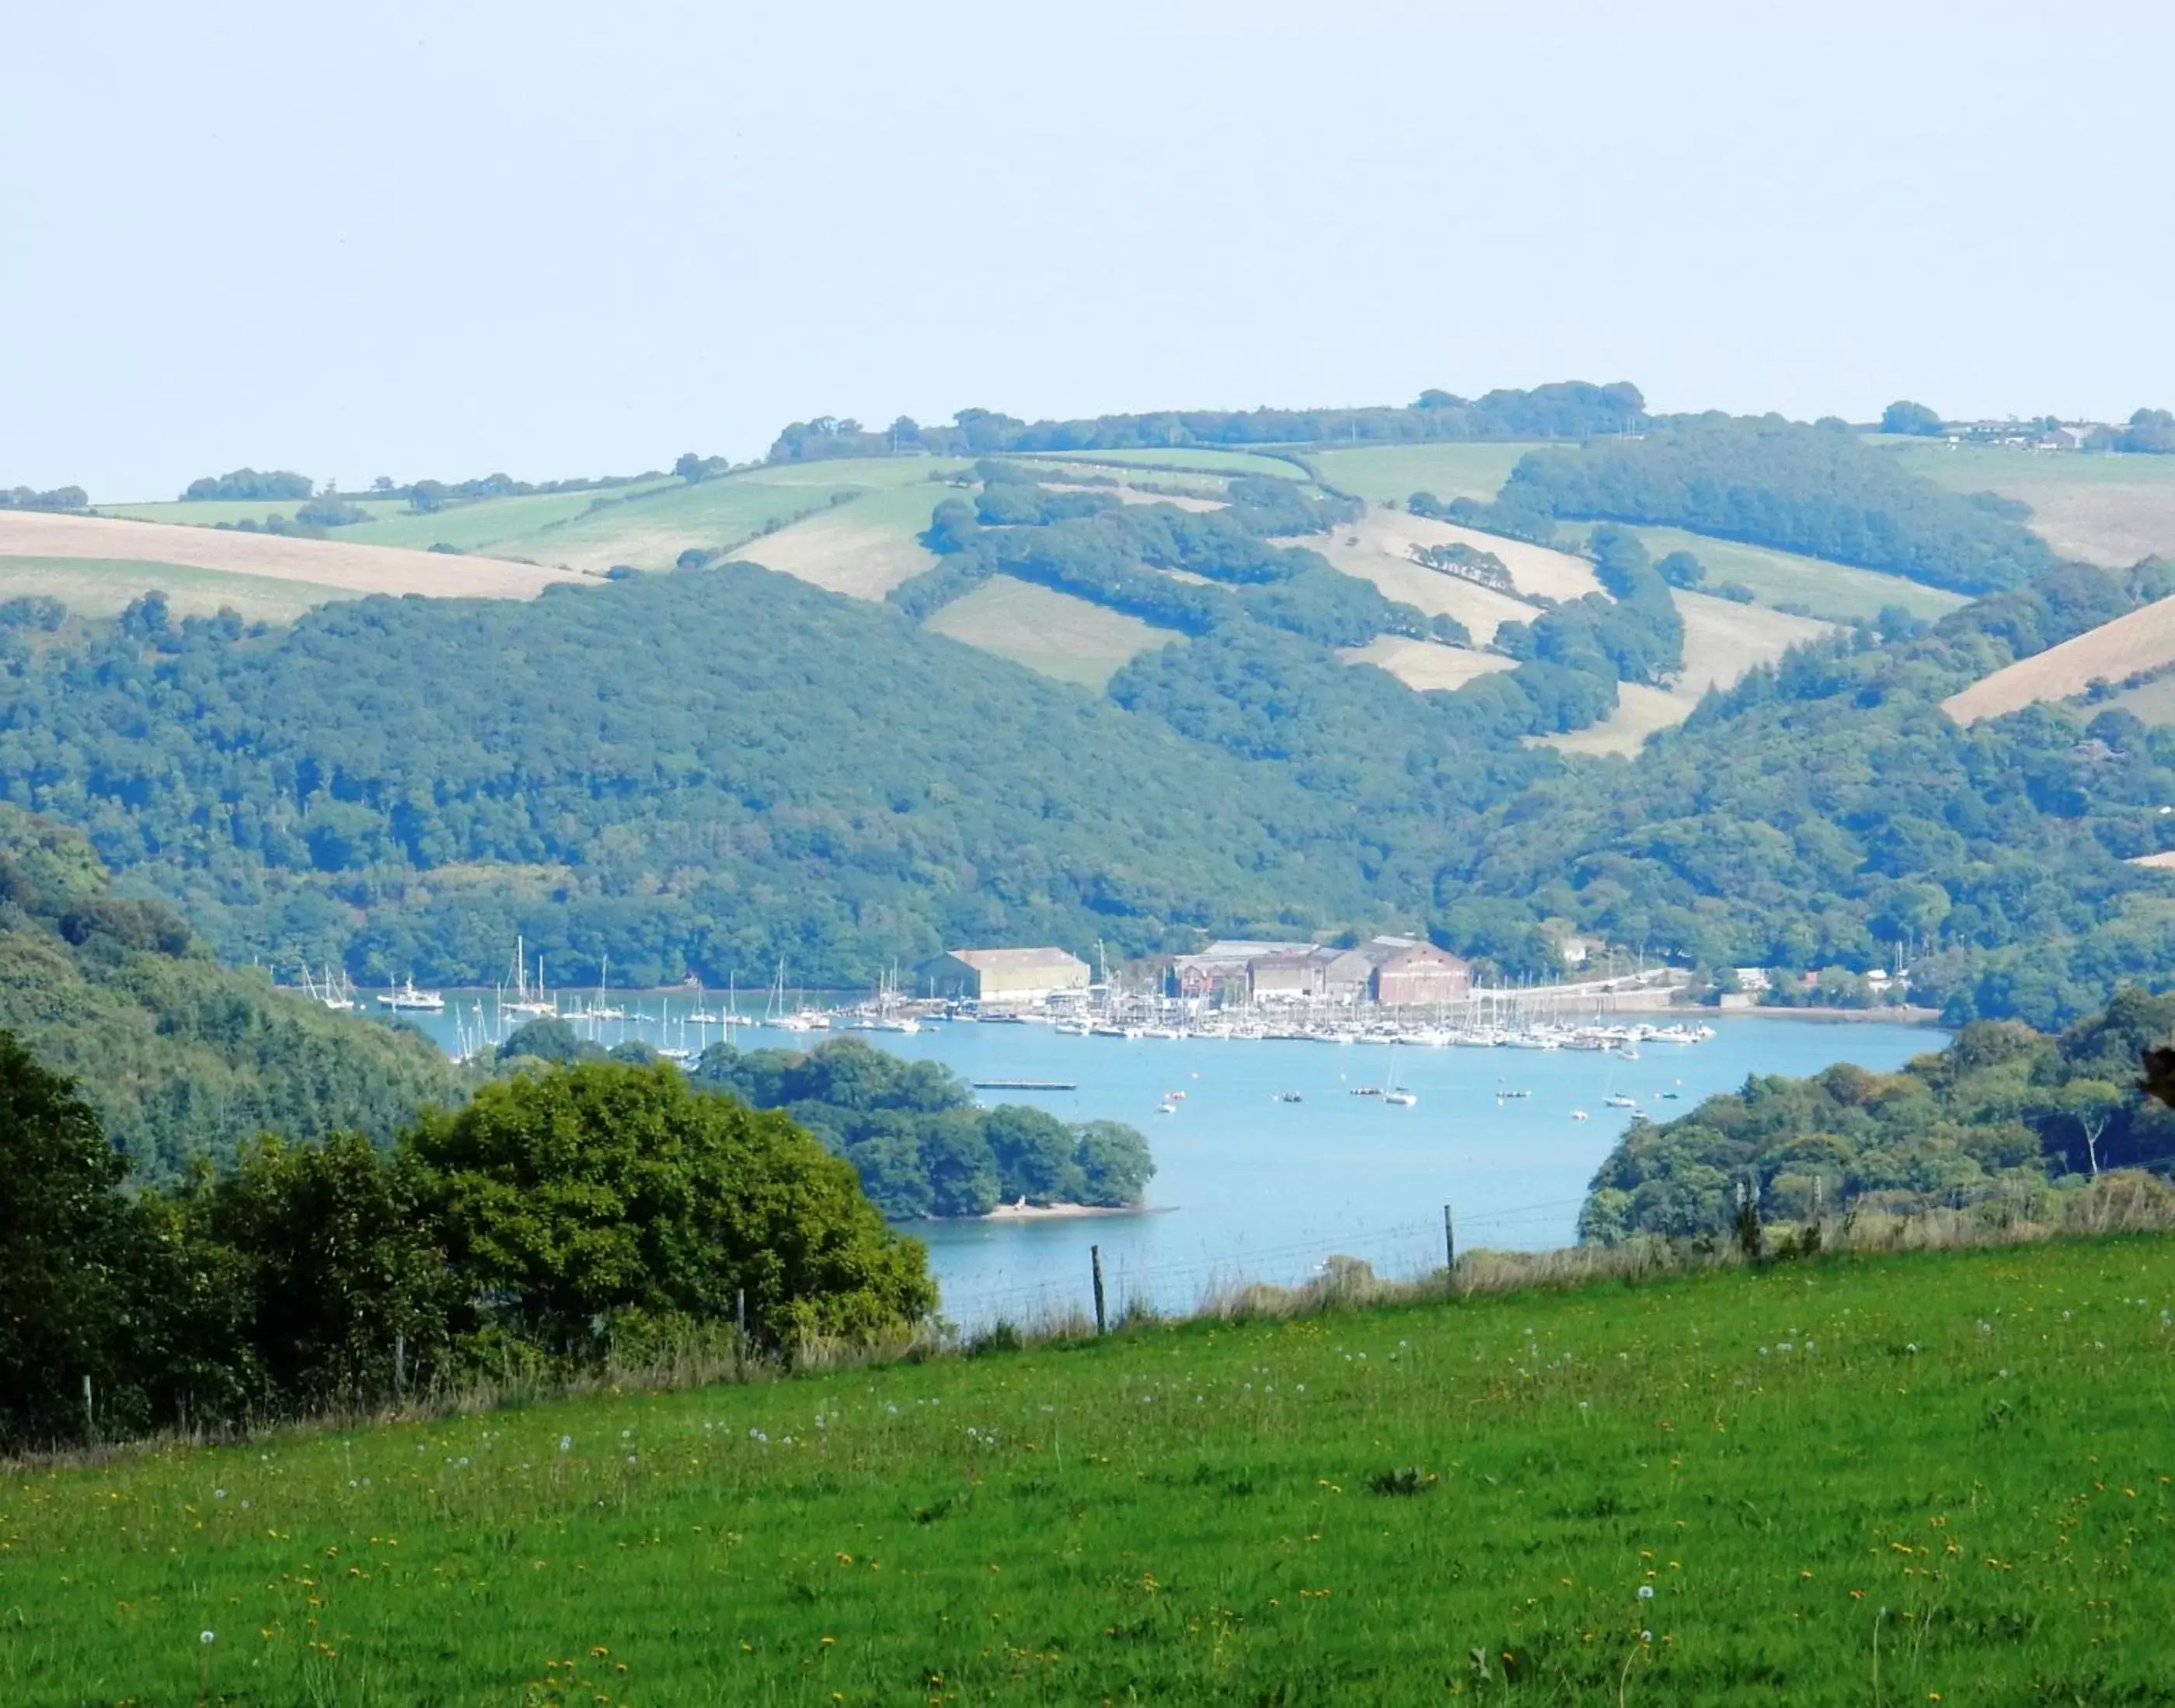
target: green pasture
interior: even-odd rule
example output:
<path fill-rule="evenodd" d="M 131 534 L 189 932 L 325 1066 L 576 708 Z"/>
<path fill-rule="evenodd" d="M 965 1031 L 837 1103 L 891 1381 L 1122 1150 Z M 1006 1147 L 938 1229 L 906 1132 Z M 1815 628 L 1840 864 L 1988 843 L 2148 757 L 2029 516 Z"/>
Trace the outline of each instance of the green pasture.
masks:
<path fill-rule="evenodd" d="M 1200 447 L 1174 447 L 1069 451 L 1022 451 L 1011 454 L 1015 458 L 1052 463 L 1105 465 L 1116 469 L 1142 468 L 1222 474 L 1256 474 L 1286 480 L 1303 480 L 1304 471 L 1290 460 L 1260 453 Z"/>
<path fill-rule="evenodd" d="M 296 581 L 151 561 L 0 556 L 0 599 L 39 595 L 57 598 L 79 615 L 113 615 L 144 592 L 164 592 L 175 615 L 209 615 L 227 607 L 248 621 L 284 623 L 328 600 L 361 597 L 352 590 Z"/>
<path fill-rule="evenodd" d="M 1671 527 L 1635 525 L 1631 527 L 1656 560 L 1679 549 L 1695 555 L 1707 568 L 1706 588 L 1734 581 L 1749 588 L 1762 605 L 1800 605 L 1819 615 L 1841 621 L 1876 615 L 1884 606 L 1900 606 L 1919 619 L 1935 620 L 1970 602 L 1968 596 L 1886 573 L 1765 547 L 1701 535 Z M 1595 523 L 1559 523 L 1559 541 L 1582 548 Z"/>
<path fill-rule="evenodd" d="M 2165 455 L 2034 452 L 2017 447 L 1977 445 L 1949 446 L 1940 441 L 1874 435 L 1874 441 L 1912 471 L 1959 492 L 2097 485 L 2166 485 L 2175 488 L 2175 458 Z"/>
<path fill-rule="evenodd" d="M 1182 638 L 1174 632 L 1047 588 L 1006 576 L 995 576 L 932 615 L 922 626 L 1058 680 L 1100 690 L 1120 668 L 1142 651 Z"/>
<path fill-rule="evenodd" d="M 208 500 L 204 501 L 104 504 L 94 507 L 94 514 L 116 518 L 209 527 L 247 520 L 259 522 L 274 516 L 291 519 L 304 500 L 266 500 L 247 501 Z M 350 500 L 377 518 L 396 514 L 406 507 L 402 501 L 382 499 Z"/>
<path fill-rule="evenodd" d="M 2150 1237 L 1797 1264 L 1291 1319 L 1138 1327 L 1104 1340 L 677 1392 L 617 1391 L 439 1422 L 155 1451 L 0 1474 L 0 1684 L 9 1704 L 1307 1703 L 2145 1703 L 2166 1700 L 2175 1601 L 2175 1244 Z"/>
<path fill-rule="evenodd" d="M 1414 491 L 1429 491 L 1444 503 L 1462 496 L 1484 502 L 1494 499 L 1521 457 L 1543 446 L 1527 442 L 1440 442 L 1397 445 L 1376 445 L 1310 451 L 1305 454 L 1325 482 L 1375 502 L 1402 504 Z"/>

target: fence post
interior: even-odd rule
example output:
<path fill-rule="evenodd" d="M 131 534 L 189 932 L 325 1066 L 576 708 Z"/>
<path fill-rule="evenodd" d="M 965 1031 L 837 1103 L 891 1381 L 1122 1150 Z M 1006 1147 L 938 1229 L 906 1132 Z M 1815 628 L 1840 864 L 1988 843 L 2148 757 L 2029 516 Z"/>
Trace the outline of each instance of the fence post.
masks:
<path fill-rule="evenodd" d="M 1452 1206 L 1446 1203 L 1443 1207 L 1443 1221 L 1445 1247 L 1445 1274 L 1453 1280 L 1456 1261 Z"/>
<path fill-rule="evenodd" d="M 1091 1261 L 1094 1309 L 1098 1336 L 1106 1332 L 1105 1293 L 1103 1271 L 1098 1244 L 1091 1244 Z"/>
<path fill-rule="evenodd" d="M 745 1380 L 746 1324 L 746 1289 L 742 1287 L 736 1290 L 735 1328 L 734 1344 L 735 1374 L 736 1380 Z"/>
<path fill-rule="evenodd" d="M 82 1378 L 82 1393 L 87 1435 L 95 1436 L 95 1414 L 92 1377 L 86 1372 Z"/>

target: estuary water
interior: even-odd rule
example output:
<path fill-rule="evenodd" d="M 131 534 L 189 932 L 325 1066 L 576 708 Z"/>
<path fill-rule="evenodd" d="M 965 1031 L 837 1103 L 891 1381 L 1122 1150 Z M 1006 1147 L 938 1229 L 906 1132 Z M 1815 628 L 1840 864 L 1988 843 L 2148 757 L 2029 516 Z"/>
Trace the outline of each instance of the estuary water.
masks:
<path fill-rule="evenodd" d="M 1104 1118 L 1131 1123 L 1148 1137 L 1158 1169 L 1142 1211 L 1087 1217 L 910 1223 L 928 1245 L 946 1315 L 963 1325 L 1091 1305 L 1090 1245 L 1100 1246 L 1111 1310 L 1134 1300 L 1182 1309 L 1216 1287 L 1244 1282 L 1302 1282 L 1333 1254 L 1363 1258 L 1385 1276 L 1418 1274 L 1442 1261 L 1444 1206 L 1451 1206 L 1460 1248 L 1542 1249 L 1570 1244 L 1587 1183 L 1634 1116 L 1604 1099 L 1630 1096 L 1654 1120 L 1667 1120 L 1755 1075 L 1808 1075 L 1840 1060 L 1885 1071 L 1947 1041 L 1939 1030 L 1884 1023 L 1707 1015 L 1716 1035 L 1698 1044 L 1645 1044 L 1638 1060 L 1600 1052 L 1060 1036 L 1046 1025 L 941 1023 L 914 1033 L 854 1034 L 887 1051 L 943 1062 L 968 1079 L 1066 1082 L 1070 1091 L 979 1091 L 981 1101 L 1030 1103 L 1071 1122 Z M 699 1034 L 671 1021 L 694 1006 L 684 996 L 619 999 L 652 1018 L 606 1025 L 603 1042 L 635 1036 L 697 1046 Z M 741 1047 L 810 1047 L 823 1038 L 747 1027 L 736 1032 Z M 1352 1091 L 1394 1083 L 1418 1094 L 1405 1108 Z M 423 1029 L 452 1046 L 451 1018 L 415 1015 Z"/>

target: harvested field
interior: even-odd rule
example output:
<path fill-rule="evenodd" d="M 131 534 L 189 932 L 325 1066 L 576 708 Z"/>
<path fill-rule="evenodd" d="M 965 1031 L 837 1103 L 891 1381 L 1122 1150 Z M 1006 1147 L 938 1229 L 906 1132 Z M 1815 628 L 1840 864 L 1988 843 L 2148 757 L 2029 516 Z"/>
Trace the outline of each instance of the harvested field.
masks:
<path fill-rule="evenodd" d="M 838 593 L 870 600 L 881 599 L 891 588 L 934 566 L 938 560 L 915 537 L 929 525 L 930 512 L 942 496 L 937 488 L 914 485 L 868 494 L 848 504 L 824 512 L 746 545 L 735 556 Z"/>
<path fill-rule="evenodd" d="M 1006 576 L 996 576 L 936 613 L 922 626 L 926 629 L 1012 661 L 1054 679 L 1099 690 L 1122 665 L 1139 653 L 1182 637 L 1174 632 L 1060 593 Z"/>
<path fill-rule="evenodd" d="M 1619 704 L 1610 718 L 1585 729 L 1534 739 L 1537 743 L 1573 753 L 1634 753 L 1655 730 L 1675 726 L 1689 716 L 1711 686 L 1730 686 L 1756 665 L 1777 660 L 1789 648 L 1829 632 L 1829 624 L 1678 589 L 1673 594 L 1684 624 L 1684 667 L 1674 686 L 1665 691 L 1635 684 L 1619 685 Z"/>
<path fill-rule="evenodd" d="M 57 598 L 79 616 L 105 616 L 117 614 L 141 594 L 155 591 L 165 594 L 176 616 L 209 615 L 228 608 L 248 621 L 288 623 L 319 603 L 359 596 L 351 591 L 295 580 L 236 574 L 166 562 L 62 557 L 0 556 L 0 600 L 30 596 Z"/>
<path fill-rule="evenodd" d="M 1338 655 L 1348 663 L 1372 664 L 1385 670 L 1418 691 L 1453 691 L 1486 674 L 1516 668 L 1515 661 L 1501 655 L 1402 637 L 1382 636 L 1363 648 L 1341 649 Z"/>
<path fill-rule="evenodd" d="M 1069 492 L 1098 492 L 1109 494 L 1126 505 L 1168 504 L 1182 510 L 1200 512 L 1227 508 L 1225 500 L 1197 496 L 1148 492 L 1134 486 L 1121 484 L 1113 486 L 1088 485 L 1055 480 L 1043 482 L 1049 491 Z"/>
<path fill-rule="evenodd" d="M 2151 604 L 1989 675 L 1942 702 L 1944 709 L 1961 724 L 2002 715 L 2036 702 L 2062 700 L 2085 691 L 2094 680 L 2119 681 L 2134 674 L 2175 663 L 2175 597 Z"/>
<path fill-rule="evenodd" d="M 2167 850 L 2145 855 L 2131 857 L 2128 863 L 2148 868 L 2164 870 L 2175 870 L 2175 850 Z"/>
<path fill-rule="evenodd" d="M 1500 557 L 1520 589 L 1563 599 L 1599 589 L 1587 563 L 1573 556 L 1371 506 L 1359 521 L 1304 541 L 1342 572 L 1371 580 L 1387 597 L 1406 602 L 1431 614 L 1448 614 L 1465 624 L 1477 644 L 1488 644 L 1502 621 L 1530 621 L 1539 609 L 1524 601 L 1418 565 L 1410 559 L 1411 548 L 1460 541 Z"/>
<path fill-rule="evenodd" d="M 1445 503 L 1462 496 L 1484 502 L 1494 499 L 1521 457 L 1542 446 L 1532 442 L 1445 442 L 1420 444 L 1367 446 L 1304 453 L 1323 481 L 1377 503 L 1403 503 L 1414 491 L 1428 491 Z"/>
<path fill-rule="evenodd" d="M 1891 448 L 1912 470 L 1959 492 L 1990 491 L 2020 500 L 2032 507 L 2031 528 L 2058 552 L 2104 567 L 2125 567 L 2148 555 L 2175 556 L 2175 457 L 2134 454 L 2042 453 L 2003 447 L 1944 446 L 1916 442 Z"/>
<path fill-rule="evenodd" d="M 430 553 L 332 540 L 312 540 L 116 519 L 0 512 L 0 556 L 156 563 L 304 583 L 349 594 L 420 594 L 437 596 L 533 597 L 551 582 L 576 577 L 487 557 Z"/>

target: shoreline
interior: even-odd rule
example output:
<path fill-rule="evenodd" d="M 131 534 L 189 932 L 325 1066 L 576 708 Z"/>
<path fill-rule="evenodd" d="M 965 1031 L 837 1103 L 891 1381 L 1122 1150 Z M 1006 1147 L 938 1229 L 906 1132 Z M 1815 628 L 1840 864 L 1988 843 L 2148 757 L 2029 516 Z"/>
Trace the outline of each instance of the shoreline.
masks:
<path fill-rule="evenodd" d="M 1825 1023 L 1883 1023 L 1940 1029 L 1939 1010 L 1917 1006 L 1894 1006 L 1874 1008 L 1801 1006 L 1768 1005 L 1719 1011 L 1723 1017 L 1793 1018 Z"/>
<path fill-rule="evenodd" d="M 1007 1222 L 1043 1222 L 1136 1215 L 1151 1212 L 1146 1205 L 1109 1206 L 1066 1202 L 1042 1206 L 1002 1203 L 990 1212 L 976 1216 L 919 1217 L 922 1225 L 969 1225 Z"/>

